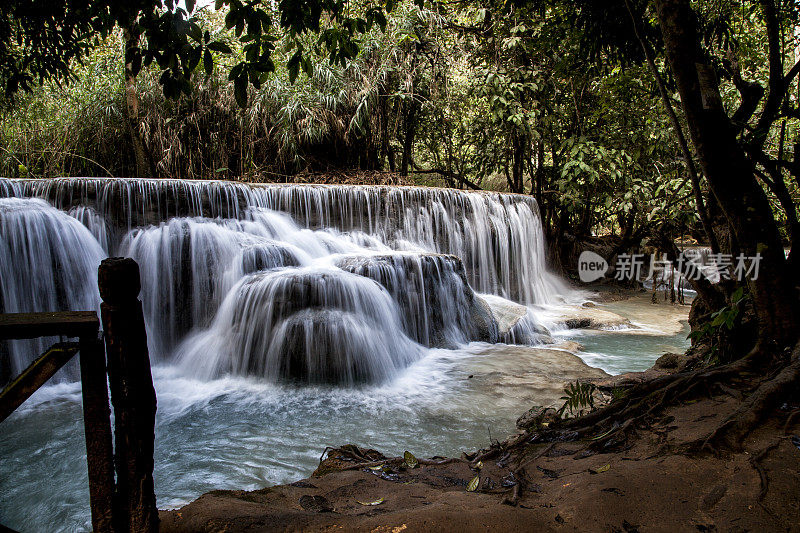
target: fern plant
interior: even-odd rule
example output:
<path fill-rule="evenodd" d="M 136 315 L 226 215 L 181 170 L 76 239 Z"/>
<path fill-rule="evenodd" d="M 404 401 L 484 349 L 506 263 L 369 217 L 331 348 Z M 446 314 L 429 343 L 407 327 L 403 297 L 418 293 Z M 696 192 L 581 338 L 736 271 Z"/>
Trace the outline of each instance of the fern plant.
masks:
<path fill-rule="evenodd" d="M 577 381 L 574 383 L 569 383 L 564 389 L 565 396 L 560 398 L 566 401 L 557 412 L 562 419 L 568 410 L 570 416 L 576 416 L 580 414 L 584 411 L 590 411 L 594 409 L 594 393 L 597 387 L 593 384 Z"/>

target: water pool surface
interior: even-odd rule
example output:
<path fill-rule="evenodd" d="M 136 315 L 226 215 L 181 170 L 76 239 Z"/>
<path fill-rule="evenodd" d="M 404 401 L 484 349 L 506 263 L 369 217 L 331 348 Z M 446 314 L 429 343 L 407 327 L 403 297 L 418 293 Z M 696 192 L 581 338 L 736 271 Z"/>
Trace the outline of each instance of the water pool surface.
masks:
<path fill-rule="evenodd" d="M 387 385 L 356 388 L 279 386 L 254 379 L 229 377 L 208 381 L 185 378 L 176 367 L 160 366 L 153 368 L 158 400 L 155 457 L 156 494 L 160 508 L 176 508 L 213 489 L 255 489 L 308 477 L 315 468 L 325 447 L 352 443 L 396 456 L 407 449 L 420 456 L 453 456 L 488 445 L 490 439 L 503 438 L 514 431 L 515 419 L 532 405 L 557 405 L 562 383 L 591 372 L 582 361 L 613 374 L 648 368 L 664 351 L 683 352 L 689 344 L 686 340 L 688 306 L 653 305 L 647 295 L 599 306 L 632 319 L 641 328 L 622 331 L 558 331 L 557 340 L 573 340 L 585 346 L 579 357 L 554 349 L 473 343 L 457 350 L 434 349 Z M 20 531 L 81 531 L 91 529 L 79 382 L 44 387 L 0 427 L 0 523 Z"/>

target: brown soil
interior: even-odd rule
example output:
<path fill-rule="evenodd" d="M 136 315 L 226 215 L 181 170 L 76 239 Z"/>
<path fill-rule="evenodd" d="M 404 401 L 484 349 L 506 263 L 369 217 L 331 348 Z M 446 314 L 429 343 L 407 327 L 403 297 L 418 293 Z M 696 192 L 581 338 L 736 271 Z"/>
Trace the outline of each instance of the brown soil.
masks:
<path fill-rule="evenodd" d="M 510 455 L 483 461 L 478 491 L 469 493 L 465 487 L 477 474 L 466 460 L 409 469 L 400 468 L 401 459 L 390 460 L 391 475 L 337 460 L 326 461 L 319 470 L 334 470 L 299 482 L 255 491 L 213 491 L 177 511 L 161 511 L 162 531 L 359 531 L 382 532 L 421 531 L 601 531 L 605 532 L 662 531 L 800 531 L 800 451 L 789 436 L 800 432 L 800 416 L 791 417 L 785 429 L 788 412 L 778 411 L 743 442 L 743 451 L 723 457 L 709 455 L 689 456 L 679 453 L 680 445 L 703 437 L 740 404 L 733 396 L 722 395 L 669 408 L 650 427 L 639 429 L 626 450 L 604 454 L 585 453 L 586 442 L 513 445 Z M 508 503 L 515 489 L 502 487 L 514 470 L 522 481 L 515 506 Z M 365 460 L 376 459 L 376 452 L 366 455 Z M 384 501 L 377 505 L 362 505 L 380 499 Z M 336 466 L 349 466 L 351 470 L 335 470 Z"/>

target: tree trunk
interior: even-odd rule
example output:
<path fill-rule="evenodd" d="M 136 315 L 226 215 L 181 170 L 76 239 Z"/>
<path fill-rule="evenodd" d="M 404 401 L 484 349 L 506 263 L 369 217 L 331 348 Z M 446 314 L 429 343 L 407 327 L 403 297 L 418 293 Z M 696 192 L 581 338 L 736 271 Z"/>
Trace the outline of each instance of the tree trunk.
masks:
<path fill-rule="evenodd" d="M 384 165 L 384 161 L 386 161 L 389 155 L 389 146 L 388 111 L 388 102 L 386 96 L 379 96 L 380 122 L 381 142 L 381 146 L 379 158 L 379 169 L 383 171 Z M 380 93 L 383 94 L 385 90 L 381 85 Z M 389 165 L 393 169 L 394 165 Z"/>
<path fill-rule="evenodd" d="M 412 100 L 406 112 L 404 123 L 405 128 L 403 143 L 403 150 L 401 162 L 400 174 L 403 176 L 407 176 L 411 160 L 416 126 L 417 103 Z"/>
<path fill-rule="evenodd" d="M 755 256 L 757 252 L 762 256 L 758 278 L 746 280 L 755 305 L 762 341 L 774 341 L 784 345 L 792 344 L 797 337 L 798 315 L 797 295 L 788 270 L 779 233 L 767 197 L 755 177 L 755 163 L 746 157 L 743 149 L 738 145 L 733 125 L 724 111 L 712 71 L 701 52 L 693 14 L 688 0 L 656 0 L 659 24 L 663 35 L 667 58 L 675 78 L 694 147 L 709 184 L 731 227 L 742 252 L 747 256 Z"/>
<path fill-rule="evenodd" d="M 511 192 L 516 193 L 524 193 L 524 169 L 526 150 L 526 136 L 516 132 L 512 134 L 513 161 L 512 164 L 512 175 L 509 184 Z"/>
<path fill-rule="evenodd" d="M 133 151 L 136 168 L 136 177 L 147 178 L 154 178 L 156 174 L 155 165 L 151 155 L 145 144 L 140 131 L 139 103 L 136 85 L 136 70 L 131 60 L 131 50 L 135 50 L 139 43 L 139 35 L 131 26 L 123 28 L 123 35 L 125 51 L 125 94 L 126 98 L 125 117 Z"/>

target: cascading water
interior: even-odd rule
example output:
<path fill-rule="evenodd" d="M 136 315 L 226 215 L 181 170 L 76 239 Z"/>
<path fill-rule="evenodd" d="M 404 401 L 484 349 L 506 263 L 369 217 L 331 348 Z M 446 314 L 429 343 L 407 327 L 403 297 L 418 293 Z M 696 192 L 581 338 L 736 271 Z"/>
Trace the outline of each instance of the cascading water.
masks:
<path fill-rule="evenodd" d="M 437 254 L 396 253 L 363 256 L 345 257 L 335 263 L 346 271 L 375 280 L 388 290 L 400 309 L 404 328 L 416 341 L 426 346 L 446 346 L 451 347 L 473 340 L 497 342 L 499 337 L 496 322 L 488 305 L 482 298 L 476 296 L 467 283 L 463 263 L 455 256 Z"/>
<path fill-rule="evenodd" d="M 254 206 L 288 214 L 301 226 L 312 229 L 335 228 L 342 232 L 365 234 L 378 242 L 395 250 L 422 251 L 455 255 L 463 261 L 469 283 L 476 291 L 494 294 L 525 304 L 547 303 L 568 290 L 561 280 L 546 270 L 543 234 L 535 200 L 530 196 L 412 187 L 256 184 L 171 180 L 61 178 L 50 180 L 5 180 L 17 195 L 42 197 L 64 211 L 79 205 L 92 207 L 115 228 L 118 239 L 133 228 L 155 225 L 175 217 L 243 219 Z"/>
<path fill-rule="evenodd" d="M 53 180 L 1 180 L 0 194 L 44 198 L 82 223 L 93 236 L 92 249 L 133 257 L 141 266 L 143 303 L 153 361 L 169 362 L 178 356 L 193 375 L 211 378 L 228 373 L 313 382 L 351 383 L 384 380 L 420 357 L 420 347 L 454 347 L 471 341 L 537 343 L 542 332 L 532 313 L 499 330 L 491 305 L 472 290 L 495 295 L 494 306 L 505 297 L 526 304 L 548 303 L 564 286 L 544 269 L 544 249 L 536 204 L 530 197 L 421 188 L 260 185 L 164 180 L 57 179 Z M 70 308 L 88 305 L 77 299 Z"/>
<path fill-rule="evenodd" d="M 274 381 L 282 378 L 310 382 L 328 382 L 352 385 L 358 382 L 384 380 L 420 356 L 420 348 L 402 332 L 396 306 L 386 291 L 374 281 L 330 267 L 307 267 L 258 272 L 245 277 L 230 292 L 210 329 L 187 340 L 179 350 L 180 361 L 188 373 L 207 378 L 226 373 L 260 375 Z"/>
<path fill-rule="evenodd" d="M 89 230 L 77 220 L 39 199 L 15 198 L 0 198 L 0 312 L 5 313 L 99 309 L 99 296 L 97 292 L 97 267 L 106 254 Z M 0 383 L 18 374 L 55 339 L 16 340 L 0 345 Z"/>

